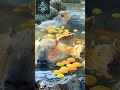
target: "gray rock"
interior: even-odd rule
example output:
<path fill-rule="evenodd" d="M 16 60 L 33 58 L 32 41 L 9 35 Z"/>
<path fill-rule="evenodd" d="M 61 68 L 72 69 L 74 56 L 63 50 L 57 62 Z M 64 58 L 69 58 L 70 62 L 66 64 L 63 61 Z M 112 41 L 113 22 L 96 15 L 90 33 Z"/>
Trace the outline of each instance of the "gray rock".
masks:
<path fill-rule="evenodd" d="M 51 0 L 50 3 L 50 5 L 59 11 L 64 10 L 66 10 L 66 6 L 63 4 L 61 0 Z"/>
<path fill-rule="evenodd" d="M 35 71 L 35 79 L 36 81 L 46 79 L 44 78 L 49 79 L 56 79 L 57 77 L 51 72 L 53 71 Z"/>
<path fill-rule="evenodd" d="M 83 77 L 81 77 L 79 78 L 80 82 L 80 88 L 81 90 L 85 90 L 85 78 Z"/>
<path fill-rule="evenodd" d="M 58 14 L 58 10 L 51 6 L 50 9 L 51 10 L 50 15 L 50 19 L 51 19 L 57 16 Z"/>
<path fill-rule="evenodd" d="M 81 0 L 62 0 L 63 3 L 81 3 Z"/>
<path fill-rule="evenodd" d="M 64 78 L 64 79 L 59 82 L 58 86 L 59 86 L 61 90 L 80 90 L 80 83 L 79 79 L 76 75 L 72 75 L 74 76 Z"/>
<path fill-rule="evenodd" d="M 67 76 L 62 79 L 56 79 L 58 78 L 50 80 L 48 79 L 43 78 L 42 80 L 38 80 L 37 83 L 38 87 L 39 85 L 39 90 L 81 90 L 80 83 L 80 81 L 78 77 L 74 74 L 75 75 L 70 76 L 72 75 Z"/>

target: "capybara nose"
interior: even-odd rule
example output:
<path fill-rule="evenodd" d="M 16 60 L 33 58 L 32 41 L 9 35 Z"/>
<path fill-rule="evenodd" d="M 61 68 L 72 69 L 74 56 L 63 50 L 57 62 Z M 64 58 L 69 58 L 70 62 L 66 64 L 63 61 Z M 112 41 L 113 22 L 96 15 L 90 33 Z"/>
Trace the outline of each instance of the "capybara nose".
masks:
<path fill-rule="evenodd" d="M 49 60 L 48 59 L 46 50 L 42 50 L 44 51 L 41 51 L 38 57 L 37 61 L 37 65 L 40 67 L 47 67 L 49 63 L 48 62 Z"/>
<path fill-rule="evenodd" d="M 83 52 L 81 52 L 80 55 L 80 57 L 84 58 L 85 57 L 85 53 Z"/>
<path fill-rule="evenodd" d="M 39 60 L 38 58 L 37 63 L 37 65 L 40 67 L 48 67 L 48 63 L 49 64 L 47 60 Z"/>
<path fill-rule="evenodd" d="M 112 60 L 107 66 L 108 66 L 108 72 L 113 75 L 114 74 L 115 75 L 116 74 L 120 74 L 120 65 L 116 60 Z"/>

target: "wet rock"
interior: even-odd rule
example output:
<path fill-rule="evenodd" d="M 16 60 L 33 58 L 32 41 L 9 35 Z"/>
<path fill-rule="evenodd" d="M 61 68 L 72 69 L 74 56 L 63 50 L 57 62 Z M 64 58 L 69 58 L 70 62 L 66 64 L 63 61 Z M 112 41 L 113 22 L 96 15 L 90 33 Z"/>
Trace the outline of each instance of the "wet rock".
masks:
<path fill-rule="evenodd" d="M 62 0 L 64 4 L 65 3 L 81 3 L 81 0 Z"/>
<path fill-rule="evenodd" d="M 81 77 L 79 78 L 80 82 L 80 88 L 81 90 L 85 90 L 85 78 L 83 77 Z"/>
<path fill-rule="evenodd" d="M 64 10 L 66 10 L 66 6 L 63 4 L 61 0 L 51 0 L 50 3 L 51 6 L 55 8 L 55 9 L 59 11 Z"/>
<path fill-rule="evenodd" d="M 51 19 L 57 16 L 58 14 L 58 10 L 51 6 L 50 8 L 51 10 L 50 15 L 50 19 Z"/>
<path fill-rule="evenodd" d="M 64 77 L 63 79 L 59 79 L 56 77 L 48 79 L 49 78 L 40 78 L 37 80 L 37 84 L 39 88 L 39 90 L 84 90 L 82 89 L 81 88 L 82 84 L 80 83 L 82 79 L 81 80 L 74 74 L 75 75 L 70 76 L 72 75 Z"/>
<path fill-rule="evenodd" d="M 57 77 L 51 72 L 53 71 L 35 71 L 35 77 L 36 81 L 40 80 L 40 81 L 44 79 L 56 79 Z"/>
<path fill-rule="evenodd" d="M 78 77 L 76 75 L 72 75 L 74 76 L 64 78 L 64 79 L 59 82 L 58 86 L 59 86 L 61 90 L 80 90 L 80 83 L 78 82 L 80 82 Z"/>

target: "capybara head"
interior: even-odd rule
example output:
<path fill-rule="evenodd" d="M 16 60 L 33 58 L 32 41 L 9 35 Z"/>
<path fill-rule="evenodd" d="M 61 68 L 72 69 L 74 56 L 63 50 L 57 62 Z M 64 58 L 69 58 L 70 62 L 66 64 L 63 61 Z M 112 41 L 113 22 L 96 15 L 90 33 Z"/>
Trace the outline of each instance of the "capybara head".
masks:
<path fill-rule="evenodd" d="M 29 84 L 29 86 L 25 85 L 25 87 L 32 88 L 34 87 L 34 42 L 33 44 L 34 40 L 34 32 L 32 31 L 23 31 L 17 32 L 13 31 L 9 34 L 10 36 L 10 41 L 8 45 L 7 52 L 6 50 L 7 54 L 6 55 L 7 59 L 6 64 L 7 62 L 7 69 L 6 73 L 7 72 L 5 80 L 6 85 L 9 84 L 10 84 L 10 85 L 14 83 L 19 87 L 21 87 L 21 84 L 25 84 L 23 83 Z M 9 85 L 8 89 L 10 87 Z M 13 77 L 15 78 L 12 78 Z"/>
<path fill-rule="evenodd" d="M 92 50 L 91 48 L 92 52 L 92 54 L 90 62 L 92 63 L 90 63 L 92 67 L 93 69 L 94 67 L 94 69 L 98 75 L 107 77 L 111 76 L 108 74 L 108 66 L 107 65 L 114 59 L 114 55 L 116 51 L 117 46 L 116 43 L 117 43 L 116 40 L 111 44 L 106 44 L 100 45 L 96 45 L 94 41 L 92 41 L 91 46 Z"/>
<path fill-rule="evenodd" d="M 58 17 L 66 24 L 70 19 L 70 12 L 68 11 L 61 11 L 58 13 Z"/>
<path fill-rule="evenodd" d="M 53 63 L 55 58 L 56 58 L 57 51 L 57 47 L 58 41 L 53 39 L 47 38 L 48 39 L 44 39 L 40 40 L 39 44 L 35 52 L 36 53 L 36 57 L 37 63 L 38 64 L 43 67 L 49 66 L 47 65 L 53 61 Z"/>

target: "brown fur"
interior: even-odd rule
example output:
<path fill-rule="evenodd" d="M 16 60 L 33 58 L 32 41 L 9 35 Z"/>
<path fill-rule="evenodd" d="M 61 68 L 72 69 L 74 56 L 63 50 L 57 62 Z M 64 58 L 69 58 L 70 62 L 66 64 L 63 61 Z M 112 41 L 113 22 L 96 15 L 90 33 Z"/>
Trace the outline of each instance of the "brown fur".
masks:
<path fill-rule="evenodd" d="M 112 44 L 107 44 L 99 45 L 95 45 L 95 44 L 93 41 L 91 44 L 93 54 L 92 55 L 89 60 L 90 60 L 90 62 L 88 66 L 90 66 L 96 71 L 96 75 L 101 76 L 103 76 L 107 78 L 111 78 L 111 75 L 107 72 L 108 70 L 107 64 L 108 64 L 114 59 L 114 55 L 116 51 L 116 41 Z"/>

